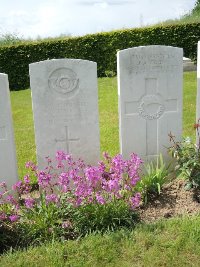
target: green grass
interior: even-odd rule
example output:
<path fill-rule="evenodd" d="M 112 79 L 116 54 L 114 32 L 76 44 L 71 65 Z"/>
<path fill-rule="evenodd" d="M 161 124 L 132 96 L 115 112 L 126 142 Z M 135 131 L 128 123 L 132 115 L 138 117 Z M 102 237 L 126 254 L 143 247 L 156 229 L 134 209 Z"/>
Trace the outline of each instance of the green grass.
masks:
<path fill-rule="evenodd" d="M 188 136 L 192 137 L 193 140 L 195 140 L 195 136 L 196 134 L 194 129 L 193 126 L 196 121 L 196 103 L 197 85 L 197 81 L 196 76 L 197 76 L 196 72 L 187 72 L 185 73 L 184 74 L 184 82 L 183 101 L 183 135 L 184 137 Z"/>
<path fill-rule="evenodd" d="M 113 156 L 119 153 L 119 136 L 118 113 L 118 104 L 117 85 L 117 81 L 116 77 L 114 78 L 99 78 L 98 80 L 99 96 L 99 108 L 100 130 L 100 134 L 101 150 L 102 152 L 106 151 L 108 152 Z"/>
<path fill-rule="evenodd" d="M 11 92 L 11 98 L 13 114 L 15 136 L 17 151 L 19 177 L 22 178 L 26 173 L 24 166 L 25 162 L 29 160 L 36 161 L 34 135 L 33 117 L 31 103 L 31 93 L 30 88 L 26 90 Z M 101 152 L 106 151 L 110 153 L 113 156 L 119 153 L 119 134 L 118 117 L 117 82 L 116 77 L 112 78 L 98 78 L 99 96 L 99 106 L 100 134 Z M 195 132 L 192 125 L 195 123 L 196 90 L 196 72 L 188 72 L 184 74 L 184 79 L 183 122 L 183 136 L 191 136 L 194 141 L 195 136 Z"/>
<path fill-rule="evenodd" d="M 45 244 L 39 247 L 31 248 L 26 251 L 18 251 L 14 253 L 12 251 L 0 257 L 0 266 L 7 267 L 23 267 L 27 266 L 48 267 L 55 266 L 57 267 L 70 266 L 74 267 L 83 266 L 99 267 L 104 266 L 114 267 L 153 266 L 177 267 L 192 266 L 199 266 L 200 258 L 200 216 L 194 217 L 186 217 L 160 221 L 155 224 L 146 225 L 140 224 L 133 231 L 122 230 L 114 233 L 110 233 L 103 235 L 90 235 L 82 239 L 60 243 Z"/>
<path fill-rule="evenodd" d="M 26 90 L 11 92 L 11 96 L 12 110 L 14 126 L 15 140 L 17 153 L 19 178 L 20 178 L 27 173 L 24 167 L 25 163 L 29 160 L 36 162 L 36 155 L 35 150 L 36 152 L 34 137 L 35 139 L 34 133 L 33 118 L 31 100 L 31 93 L 30 89 Z"/>

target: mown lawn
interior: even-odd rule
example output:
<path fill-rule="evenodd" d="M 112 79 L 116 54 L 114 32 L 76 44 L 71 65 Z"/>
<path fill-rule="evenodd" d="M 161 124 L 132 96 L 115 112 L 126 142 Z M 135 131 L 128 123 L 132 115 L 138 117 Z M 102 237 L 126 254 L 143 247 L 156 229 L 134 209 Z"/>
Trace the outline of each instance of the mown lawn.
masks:
<path fill-rule="evenodd" d="M 24 168 L 24 164 L 29 160 L 36 161 L 35 149 L 34 134 L 33 117 L 31 103 L 31 93 L 30 89 L 19 91 L 11 92 L 11 98 L 13 115 L 15 136 L 17 151 L 19 173 L 19 177 L 22 178 L 26 174 L 26 170 Z M 101 151 L 107 151 L 113 156 L 119 152 L 119 138 L 118 115 L 117 83 L 116 78 L 98 78 L 99 96 L 99 109 L 100 131 L 100 135 Z M 196 72 L 189 72 L 184 74 L 184 78 L 183 123 L 183 136 L 191 136 L 194 140 L 195 132 L 192 125 L 195 123 L 196 83 Z"/>
<path fill-rule="evenodd" d="M 71 267 L 108 267 L 139 267 L 143 266 L 148 267 L 188 267 L 193 266 L 198 267 L 200 262 L 200 216 L 192 217 L 178 218 L 157 222 L 156 224 L 144 225 L 140 224 L 133 231 L 123 230 L 102 235 L 90 235 L 80 240 L 68 241 L 61 243 L 44 244 L 40 247 L 30 248 L 26 251 L 9 252 L 0 257 L 0 266 L 5 267 L 54 267 L 62 267 L 66 266 Z"/>

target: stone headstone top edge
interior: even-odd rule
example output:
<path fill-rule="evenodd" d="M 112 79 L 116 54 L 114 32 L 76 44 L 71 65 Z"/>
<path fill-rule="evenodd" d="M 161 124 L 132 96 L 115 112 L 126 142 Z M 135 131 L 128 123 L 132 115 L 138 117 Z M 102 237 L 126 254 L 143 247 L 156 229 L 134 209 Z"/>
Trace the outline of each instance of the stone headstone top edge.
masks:
<path fill-rule="evenodd" d="M 118 55 L 123 53 L 135 50 L 139 50 L 137 51 L 145 49 L 146 50 L 150 48 L 155 49 L 159 48 L 164 49 L 173 49 L 174 52 L 176 48 L 177 51 L 182 51 L 183 53 L 183 48 L 171 46 L 159 45 L 150 45 L 148 46 L 142 46 L 132 47 L 121 50 L 117 52 Z"/>
<path fill-rule="evenodd" d="M 0 74 L 3 78 L 4 75 L 4 77 L 8 77 L 9 76 L 5 73 L 0 73 Z"/>
<path fill-rule="evenodd" d="M 87 63 L 97 65 L 97 63 L 96 62 L 83 59 L 78 59 L 66 58 L 63 58 L 59 59 L 49 59 L 41 61 L 36 62 L 29 64 L 29 67 L 36 66 L 43 64 L 51 63 L 60 62 L 77 62 L 75 63 L 80 62 Z"/>

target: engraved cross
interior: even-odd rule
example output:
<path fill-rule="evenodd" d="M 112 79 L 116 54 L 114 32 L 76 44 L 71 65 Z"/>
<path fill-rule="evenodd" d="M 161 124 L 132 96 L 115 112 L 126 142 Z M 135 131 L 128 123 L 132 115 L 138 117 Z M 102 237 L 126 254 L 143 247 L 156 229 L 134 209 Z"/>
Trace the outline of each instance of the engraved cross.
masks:
<path fill-rule="evenodd" d="M 158 92 L 157 87 L 157 78 L 145 78 L 145 94 L 137 101 L 125 102 L 125 115 L 129 116 L 136 115 L 140 116 L 146 120 L 146 156 L 155 156 L 159 154 L 158 147 L 159 140 L 158 139 L 158 120 L 163 113 L 173 111 L 177 111 L 177 99 L 168 99 L 163 102 L 162 97 Z"/>
<path fill-rule="evenodd" d="M 64 139 L 55 139 L 56 144 L 58 142 L 65 142 L 66 146 L 66 152 L 69 153 L 70 153 L 70 142 L 76 142 L 80 140 L 79 138 L 69 138 L 69 131 L 68 126 L 65 126 L 65 130 L 66 138 Z"/>

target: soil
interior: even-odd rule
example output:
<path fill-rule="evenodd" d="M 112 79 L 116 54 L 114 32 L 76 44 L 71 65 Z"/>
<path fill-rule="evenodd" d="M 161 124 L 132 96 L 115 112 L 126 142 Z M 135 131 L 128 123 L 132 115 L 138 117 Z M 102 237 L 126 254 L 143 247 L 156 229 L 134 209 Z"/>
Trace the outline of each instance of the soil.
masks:
<path fill-rule="evenodd" d="M 175 180 L 171 182 L 163 187 L 160 195 L 151 197 L 146 205 L 141 206 L 139 209 L 140 220 L 146 223 L 151 223 L 163 218 L 168 218 L 180 216 L 185 215 L 192 215 L 200 213 L 200 189 L 193 188 L 189 190 L 185 189 L 186 184 L 185 181 L 178 179 L 180 180 Z"/>

